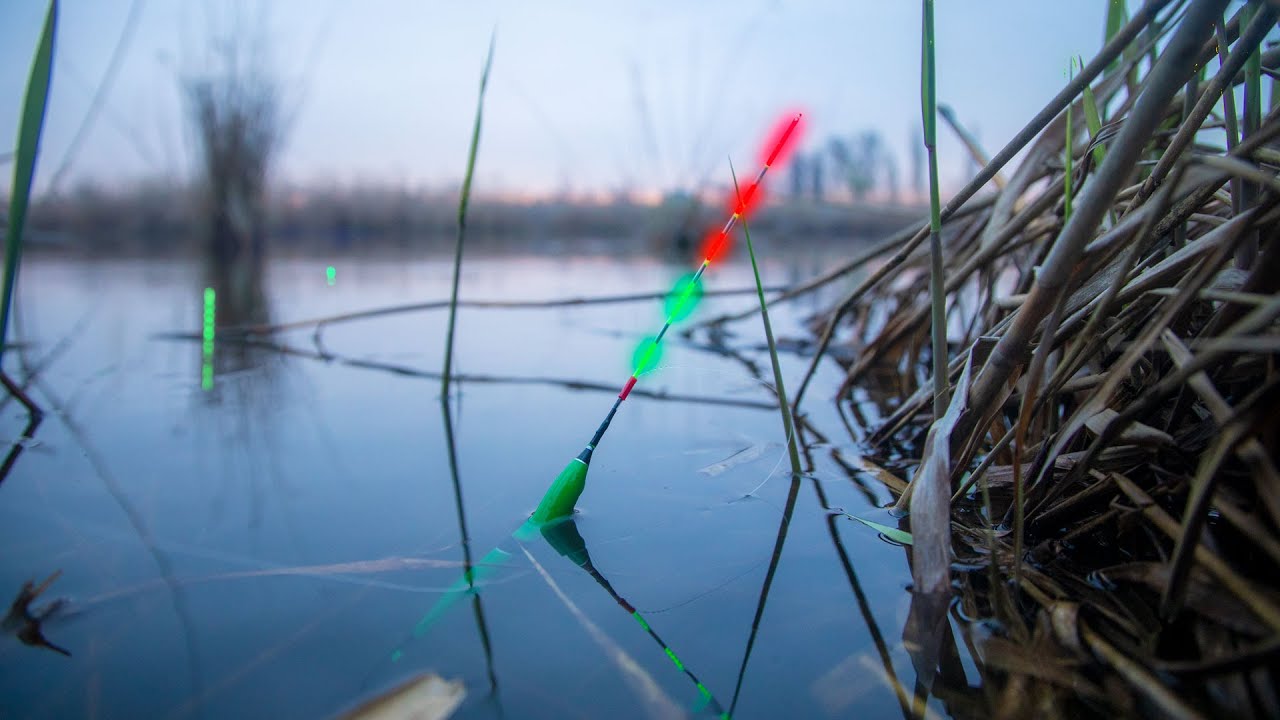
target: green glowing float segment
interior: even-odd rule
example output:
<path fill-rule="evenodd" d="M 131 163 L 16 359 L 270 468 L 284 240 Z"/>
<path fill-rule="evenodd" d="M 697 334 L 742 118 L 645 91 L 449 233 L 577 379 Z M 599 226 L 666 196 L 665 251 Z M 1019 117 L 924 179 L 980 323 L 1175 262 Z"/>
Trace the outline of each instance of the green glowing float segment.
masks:
<path fill-rule="evenodd" d="M 653 369 L 657 364 L 661 356 L 661 346 L 652 338 L 646 338 L 636 349 L 633 355 L 632 361 L 634 369 L 633 374 L 637 377 Z"/>
<path fill-rule="evenodd" d="M 575 506 L 585 487 L 585 482 L 588 466 L 580 459 L 574 458 L 556 478 L 540 502 L 531 519 L 534 524 L 541 524 L 572 515 Z"/>
<path fill-rule="evenodd" d="M 690 273 L 680 278 L 670 294 L 666 297 L 665 306 L 667 321 L 673 323 L 684 319 L 690 315 L 695 308 L 703 294 L 700 280 L 696 280 L 697 273 Z"/>

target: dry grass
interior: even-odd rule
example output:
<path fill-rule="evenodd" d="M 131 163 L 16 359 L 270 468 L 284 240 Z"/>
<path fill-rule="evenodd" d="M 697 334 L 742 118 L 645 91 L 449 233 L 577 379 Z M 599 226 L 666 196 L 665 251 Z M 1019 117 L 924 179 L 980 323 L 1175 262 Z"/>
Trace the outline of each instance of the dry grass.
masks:
<path fill-rule="evenodd" d="M 959 559 L 955 583 L 965 615 L 999 620 L 996 636 L 975 638 L 988 704 L 997 716 L 1071 716 L 1083 712 L 1111 715 L 1277 717 L 1280 713 L 1275 668 L 1280 646 L 1280 426 L 1275 409 L 1280 403 L 1280 277 L 1278 112 L 1238 124 L 1231 103 L 1241 94 L 1246 116 L 1262 106 L 1250 57 L 1269 70 L 1278 60 L 1260 47 L 1279 10 L 1261 2 L 1224 23 L 1222 0 L 1147 3 L 1124 25 L 1111 18 L 1112 41 L 941 211 L 948 315 L 950 406 L 944 417 L 933 405 L 928 225 L 881 245 L 848 268 L 879 260 L 880 266 L 818 320 L 824 331 L 809 375 L 833 344 L 852 347 L 836 403 L 869 431 L 863 439 L 891 471 L 945 477 L 953 495 L 945 527 L 911 529 L 945 534 L 952 550 L 937 572 Z M 896 383 L 903 401 L 876 414 L 854 402 L 852 390 L 887 378 Z M 993 195 L 971 199 L 1018 151 L 1026 158 Z M 1074 194 L 1069 214 L 1064 206 L 1068 186 Z"/>

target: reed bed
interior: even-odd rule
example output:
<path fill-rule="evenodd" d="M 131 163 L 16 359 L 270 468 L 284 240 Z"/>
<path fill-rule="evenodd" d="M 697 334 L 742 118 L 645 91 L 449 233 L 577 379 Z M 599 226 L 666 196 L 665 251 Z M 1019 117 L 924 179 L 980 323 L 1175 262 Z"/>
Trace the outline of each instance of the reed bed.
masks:
<path fill-rule="evenodd" d="M 987 708 L 997 716 L 1142 715 L 1168 717 L 1280 717 L 1276 670 L 1280 656 L 1280 355 L 1279 116 L 1275 97 L 1264 106 L 1259 77 L 1276 72 L 1280 57 L 1262 46 L 1280 11 L 1274 4 L 1253 2 L 1226 18 L 1226 0 L 1151 1 L 1129 15 L 1118 2 L 1108 15 L 1108 42 L 1093 60 L 1074 69 L 1065 88 L 927 224 L 875 248 L 819 282 L 774 298 L 779 303 L 859 268 L 869 271 L 856 287 L 815 319 L 819 346 L 794 402 L 798 420 L 811 375 L 820 363 L 838 362 L 845 376 L 834 399 L 869 456 L 911 481 L 903 496 L 931 482 L 949 499 L 942 517 L 912 512 L 914 579 L 920 593 L 937 585 L 959 596 L 958 614 L 992 620 L 974 635 Z M 933 352 L 930 277 L 945 278 L 945 351 Z M 865 389 L 888 382 L 900 402 L 878 406 Z M 1002 187 L 979 193 L 1022 150 L 1024 158 Z M 940 221 L 943 268 L 932 268 L 928 239 Z M 935 358 L 945 368 L 946 394 L 933 388 Z"/>

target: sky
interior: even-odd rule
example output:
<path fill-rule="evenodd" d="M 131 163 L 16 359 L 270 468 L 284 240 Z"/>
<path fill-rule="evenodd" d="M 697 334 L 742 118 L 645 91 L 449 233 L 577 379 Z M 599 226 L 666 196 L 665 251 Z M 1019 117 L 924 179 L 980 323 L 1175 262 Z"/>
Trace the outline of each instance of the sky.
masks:
<path fill-rule="evenodd" d="M 750 167 L 762 136 L 788 108 L 802 108 L 807 116 L 802 151 L 822 148 L 829 138 L 875 129 L 905 170 L 920 122 L 920 3 L 909 0 L 722 1 L 658 0 L 631 3 L 579 0 L 445 2 L 388 0 L 62 0 L 52 92 L 36 187 L 45 191 L 56 169 L 66 164 L 60 190 L 91 182 L 110 189 L 142 180 L 181 181 L 191 176 L 194 153 L 182 105 L 182 82 L 212 68 L 213 49 L 229 37 L 264 48 L 267 67 L 284 86 L 283 101 L 290 120 L 275 175 L 287 184 L 322 187 L 384 186 L 425 191 L 456 187 L 463 173 L 484 59 L 491 35 L 496 42 L 476 175 L 476 192 L 511 196 L 686 189 L 727 180 L 729 159 Z M 1106 0 L 938 0 L 936 10 L 938 95 L 994 154 L 1063 86 L 1069 57 L 1090 58 L 1102 45 Z M 0 152 L 10 151 L 31 58 L 47 6 L 43 0 L 0 1 Z M 131 12 L 138 18 L 98 117 L 69 154 Z M 960 187 L 971 167 L 959 142 L 940 125 L 939 161 L 943 187 Z"/>

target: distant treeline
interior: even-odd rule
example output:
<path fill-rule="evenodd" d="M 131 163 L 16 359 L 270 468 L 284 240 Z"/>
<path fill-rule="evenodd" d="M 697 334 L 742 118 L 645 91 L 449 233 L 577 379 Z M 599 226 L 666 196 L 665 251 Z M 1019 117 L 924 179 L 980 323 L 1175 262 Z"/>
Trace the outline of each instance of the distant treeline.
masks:
<path fill-rule="evenodd" d="M 201 226 L 197 195 L 182 188 L 149 185 L 118 193 L 86 188 L 38 201 L 33 208 L 28 241 L 35 247 L 65 247 L 102 251 L 183 252 L 196 246 L 206 230 Z M 443 194 L 424 196 L 390 190 L 278 193 L 269 198 L 267 227 L 272 249 L 344 249 L 367 246 L 393 247 L 431 236 L 452 236 L 457 218 L 456 198 Z M 700 203 L 688 196 L 672 196 L 657 207 L 620 198 L 604 204 L 546 200 L 530 204 L 474 199 L 468 214 L 468 230 L 492 239 L 533 240 L 565 238 L 602 238 L 624 243 L 628 249 L 694 246 L 707 228 L 724 220 L 720 206 Z M 793 233 L 797 241 L 815 237 L 869 237 L 893 231 L 923 215 L 921 208 L 870 204 L 846 205 L 793 200 L 762 208 L 754 223 L 761 231 Z"/>

